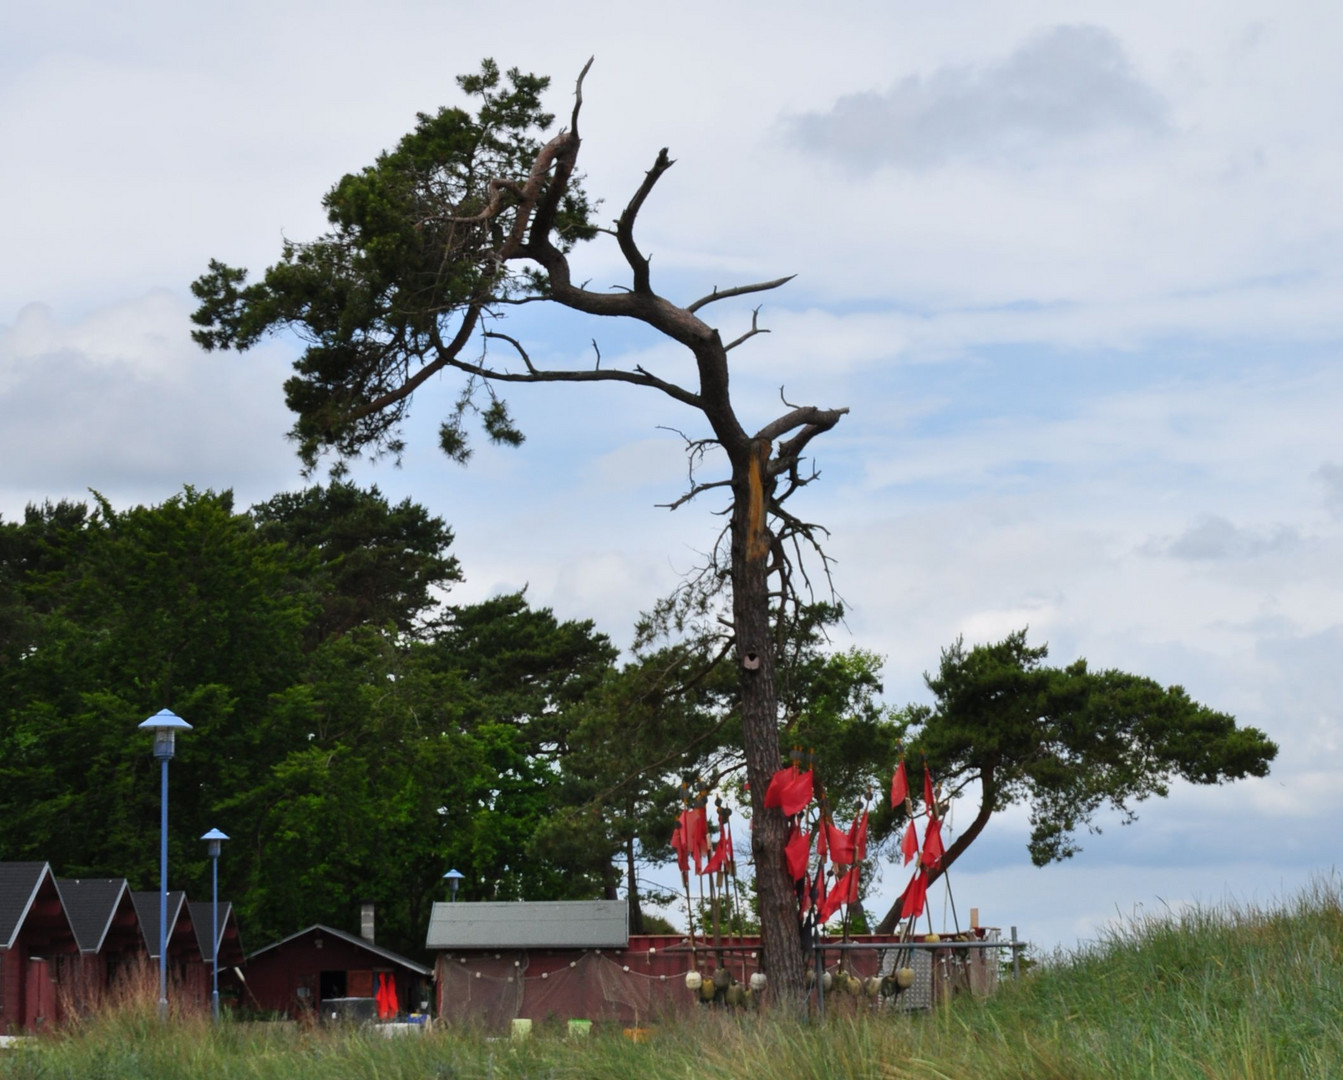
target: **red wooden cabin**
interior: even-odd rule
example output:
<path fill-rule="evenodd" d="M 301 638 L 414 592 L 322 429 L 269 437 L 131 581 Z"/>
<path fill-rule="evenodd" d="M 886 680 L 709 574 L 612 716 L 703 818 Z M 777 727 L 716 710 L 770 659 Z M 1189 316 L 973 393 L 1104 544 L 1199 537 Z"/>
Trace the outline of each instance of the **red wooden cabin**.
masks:
<path fill-rule="evenodd" d="M 78 967 L 78 943 L 64 908 L 54 875 L 46 862 L 0 863 L 0 1033 L 34 1032 L 61 1021 L 62 997 L 57 988 L 70 984 Z"/>

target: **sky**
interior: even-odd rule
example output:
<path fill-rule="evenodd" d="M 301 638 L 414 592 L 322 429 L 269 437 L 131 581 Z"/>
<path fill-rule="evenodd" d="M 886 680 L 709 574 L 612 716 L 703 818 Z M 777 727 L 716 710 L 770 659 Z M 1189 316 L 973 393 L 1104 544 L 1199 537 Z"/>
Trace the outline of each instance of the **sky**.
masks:
<path fill-rule="evenodd" d="M 852 411 L 811 449 L 820 477 L 792 505 L 829 529 L 836 587 L 849 611 L 835 642 L 881 653 L 889 704 L 930 700 L 922 679 L 957 636 L 974 645 L 1025 627 L 1053 660 L 1144 673 L 1265 731 L 1282 746 L 1270 776 L 1209 789 L 1178 784 L 1127 827 L 1107 816 L 1072 861 L 1040 870 L 1028 862 L 1024 813 L 1001 814 L 949 874 L 958 904 L 1049 949 L 1091 941 L 1121 921 L 1195 904 L 1271 904 L 1335 870 L 1343 799 L 1343 304 L 1343 65 L 1343 12 L 1303 1 L 848 3 L 827 14 L 811 3 L 544 4 L 522 0 L 504 10 L 455 2 L 131 3 L 8 5 L 0 17 L 0 470 L 0 518 L 17 519 L 28 502 L 103 494 L 117 507 L 157 503 L 190 486 L 233 491 L 241 507 L 302 485 L 281 389 L 297 343 L 277 338 L 243 355 L 200 352 L 189 339 L 190 284 L 212 257 L 257 270 L 322 229 L 321 194 L 409 131 L 416 113 L 460 102 L 454 79 L 486 58 L 553 76 L 551 107 L 567 117 L 576 73 L 596 56 L 584 86 L 582 171 L 614 218 L 664 145 L 676 159 L 639 218 L 657 289 L 682 304 L 715 288 L 797 274 L 785 289 L 705 309 L 726 337 L 744 332 L 758 303 L 763 334 L 734 351 L 733 390 L 747 426 L 768 423 L 789 400 Z M 355 479 L 419 501 L 451 523 L 467 580 L 453 595 L 463 602 L 526 586 L 530 600 L 628 642 L 635 617 L 695 566 L 720 527 L 711 496 L 668 512 L 687 480 L 682 441 L 695 419 L 662 397 L 628 387 L 525 387 L 508 398 L 528 441 L 518 450 L 481 446 L 465 470 L 436 451 L 435 427 L 457 393 L 450 381 L 426 385 L 412 409 L 403 463 L 359 463 Z M 620 364 L 688 377 L 689 357 L 637 329 L 531 309 L 513 325 L 546 364 Z M 614 244 L 595 242 L 576 255 L 577 277 L 611 288 L 628 281 Z M 885 910 L 906 876 L 887 865 L 868 906 Z"/>

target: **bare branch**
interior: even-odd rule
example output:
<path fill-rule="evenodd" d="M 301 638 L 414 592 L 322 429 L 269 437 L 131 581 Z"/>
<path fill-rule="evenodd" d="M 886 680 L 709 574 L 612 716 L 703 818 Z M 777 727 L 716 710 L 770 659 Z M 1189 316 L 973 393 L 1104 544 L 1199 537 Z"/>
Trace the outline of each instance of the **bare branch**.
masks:
<path fill-rule="evenodd" d="M 633 272 L 635 294 L 651 295 L 649 271 L 649 261 L 638 249 L 633 237 L 633 226 L 639 211 L 658 180 L 674 163 L 668 154 L 668 150 L 665 146 L 659 152 L 652 168 L 646 172 L 644 179 L 617 221 L 617 237 L 620 248 Z"/>
<path fill-rule="evenodd" d="M 758 322 L 759 306 L 752 311 L 752 318 L 751 329 L 723 347 L 725 352 L 730 351 L 747 340 L 756 335 L 762 333 L 769 333 L 769 329 L 762 329 L 758 327 Z"/>
<path fill-rule="evenodd" d="M 814 406 L 806 406 L 797 408 L 761 428 L 754 437 L 758 440 L 772 442 L 780 436 L 796 428 L 804 426 L 814 426 L 818 428 L 817 433 L 834 427 L 841 417 L 849 412 L 848 408 L 824 410 Z"/>
<path fill-rule="evenodd" d="M 482 331 L 482 336 L 487 339 L 497 339 L 502 340 L 512 345 L 523 361 L 529 372 L 534 374 L 538 371 L 533 364 L 526 350 L 519 341 L 509 335 L 495 331 Z"/>
<path fill-rule="evenodd" d="M 654 504 L 660 508 L 666 508 L 673 511 L 705 491 L 717 488 L 730 487 L 733 482 L 729 479 L 704 483 L 697 485 L 674 501 L 666 504 Z"/>
<path fill-rule="evenodd" d="M 592 346 L 596 355 L 595 369 L 600 369 L 601 357 L 600 349 L 594 337 L 591 341 Z"/>
<path fill-rule="evenodd" d="M 576 138 L 578 131 L 578 121 L 583 99 L 582 94 L 583 82 L 595 60 L 595 55 L 589 58 L 577 77 L 575 91 L 575 103 L 572 111 L 570 128 Z"/>
<path fill-rule="evenodd" d="M 797 275 L 793 274 L 766 282 L 734 287 L 720 291 L 717 287 L 708 295 L 699 299 L 688 306 L 686 310 L 692 313 L 709 304 L 719 300 L 778 288 L 794 279 Z"/>

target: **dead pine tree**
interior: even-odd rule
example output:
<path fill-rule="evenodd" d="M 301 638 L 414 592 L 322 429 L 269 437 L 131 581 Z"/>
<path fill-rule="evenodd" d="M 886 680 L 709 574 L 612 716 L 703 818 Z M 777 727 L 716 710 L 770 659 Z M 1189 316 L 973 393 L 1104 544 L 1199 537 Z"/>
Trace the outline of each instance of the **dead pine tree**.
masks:
<path fill-rule="evenodd" d="M 780 762 L 775 662 L 783 625 L 809 591 L 802 555 L 815 558 L 828 576 L 821 529 L 788 511 L 786 501 L 817 475 L 803 461 L 812 440 L 835 426 L 848 409 L 787 404 L 781 414 L 751 431 L 737 413 L 729 388 L 729 353 L 764 331 L 755 320 L 728 342 L 705 318 L 714 303 L 780 288 L 789 277 L 713 290 L 690 303 L 679 304 L 654 291 L 649 259 L 635 240 L 638 213 L 673 162 L 664 147 L 611 228 L 599 228 L 578 170 L 584 66 L 568 127 L 542 141 L 554 118 L 540 107 L 547 80 L 486 62 L 479 73 L 457 79 L 475 109 L 447 108 L 419 116 L 415 129 L 363 171 L 343 177 L 323 199 L 331 229 L 310 243 L 285 242 L 278 262 L 250 284 L 246 272 L 215 260 L 191 288 L 198 300 L 195 339 L 206 348 L 246 349 L 274 331 L 294 331 L 306 345 L 285 388 L 300 456 L 310 471 L 324 455 L 399 454 L 402 424 L 412 394 L 434 375 L 458 373 L 461 393 L 440 427 L 441 448 L 459 462 L 470 455 L 465 421 L 476 416 L 490 439 L 515 445 L 523 441 L 500 392 L 510 383 L 624 383 L 657 391 L 704 418 L 711 434 L 691 441 L 691 486 L 671 507 L 718 488 L 729 497 L 728 520 L 704 579 L 725 578 L 731 594 L 730 629 L 738 665 L 744 752 L 754 811 L 752 842 L 766 967 L 775 1000 L 799 1008 L 804 998 L 804 964 L 793 888 L 784 864 L 785 821 L 760 800 Z M 510 306 L 550 302 L 594 316 L 636 319 L 687 348 L 695 362 L 695 380 L 679 382 L 637 366 L 538 367 L 522 342 L 494 327 Z M 599 292 L 573 280 L 569 257 L 575 245 L 601 236 L 614 239 L 629 268 L 628 286 Z M 711 446 L 722 449 L 728 474 L 700 482 L 693 467 Z"/>

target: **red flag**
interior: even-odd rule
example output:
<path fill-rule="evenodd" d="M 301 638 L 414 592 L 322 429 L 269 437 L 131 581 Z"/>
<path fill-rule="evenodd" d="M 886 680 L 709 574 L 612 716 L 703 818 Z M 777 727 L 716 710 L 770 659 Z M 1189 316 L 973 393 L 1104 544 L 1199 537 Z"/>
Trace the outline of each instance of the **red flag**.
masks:
<path fill-rule="evenodd" d="M 706 813 L 703 807 L 685 810 L 681 813 L 679 826 L 685 857 L 693 857 L 697 874 L 703 873 L 703 860 L 709 853 Z M 688 866 L 688 858 L 681 866 L 682 870 L 686 870 Z M 676 847 L 676 838 L 673 834 L 673 846 Z M 678 848 L 678 857 L 682 849 Z"/>
<path fill-rule="evenodd" d="M 379 974 L 377 978 L 378 982 L 375 997 L 379 1019 L 386 1020 L 391 1015 L 387 995 L 387 975 Z"/>
<path fill-rule="evenodd" d="M 856 903 L 858 894 L 859 868 L 855 866 L 837 880 L 829 892 L 824 904 L 818 905 L 818 922 L 823 923 L 843 905 Z"/>
<path fill-rule="evenodd" d="M 711 874 L 718 872 L 724 864 L 732 860 L 732 847 L 729 833 L 725 829 L 721 834 L 712 856 L 704 867 L 704 873 Z"/>
<path fill-rule="evenodd" d="M 932 869 L 941 859 L 945 852 L 944 846 L 940 835 L 941 829 L 941 821 L 934 817 L 929 823 L 926 829 L 921 860 L 922 865 Z"/>
<path fill-rule="evenodd" d="M 937 817 L 937 809 L 933 786 L 930 773 L 925 763 L 924 770 L 925 774 L 924 779 L 924 801 L 928 812 L 931 817 Z"/>
<path fill-rule="evenodd" d="M 796 764 L 787 768 L 777 771 L 771 778 L 764 797 L 764 808 L 780 807 L 783 793 L 789 785 L 797 780 L 798 772 Z"/>
<path fill-rule="evenodd" d="M 908 785 L 904 760 L 901 759 L 893 775 L 891 789 L 891 805 L 894 809 L 906 800 L 908 793 Z"/>
<path fill-rule="evenodd" d="M 868 817 L 868 812 L 865 808 L 860 817 L 856 818 L 851 826 L 849 835 L 854 851 L 854 862 L 860 862 L 865 859 Z"/>
<path fill-rule="evenodd" d="M 861 871 L 861 867 L 855 865 L 849 872 L 847 876 L 849 880 L 848 893 L 845 902 L 849 904 L 856 904 L 859 899 L 859 890 Z"/>
<path fill-rule="evenodd" d="M 394 975 L 388 974 L 386 977 L 386 998 L 389 1016 L 394 1019 L 399 1012 L 399 1002 Z"/>
<path fill-rule="evenodd" d="M 902 842 L 902 853 L 904 857 L 904 863 L 908 864 L 918 853 L 918 841 L 914 822 L 910 821 L 904 834 Z"/>
<path fill-rule="evenodd" d="M 854 861 L 854 845 L 850 836 L 842 830 L 835 827 L 828 819 L 825 823 L 825 832 L 830 861 L 836 864 L 851 865 Z"/>
<path fill-rule="evenodd" d="M 805 877 L 811 842 L 811 834 L 803 832 L 800 828 L 794 827 L 785 846 L 786 865 L 792 880 L 797 881 Z"/>
<path fill-rule="evenodd" d="M 791 816 L 800 812 L 810 803 L 813 794 L 814 774 L 810 769 L 800 773 L 789 783 L 785 787 L 780 796 L 780 806 L 785 816 Z"/>
<path fill-rule="evenodd" d="M 676 852 L 679 869 L 683 875 L 688 872 L 688 849 L 683 828 L 683 814 L 674 828 L 671 840 L 671 845 Z"/>
<path fill-rule="evenodd" d="M 901 898 L 901 918 L 916 918 L 923 913 L 926 898 L 927 882 L 925 871 L 921 867 L 911 880 Z"/>

